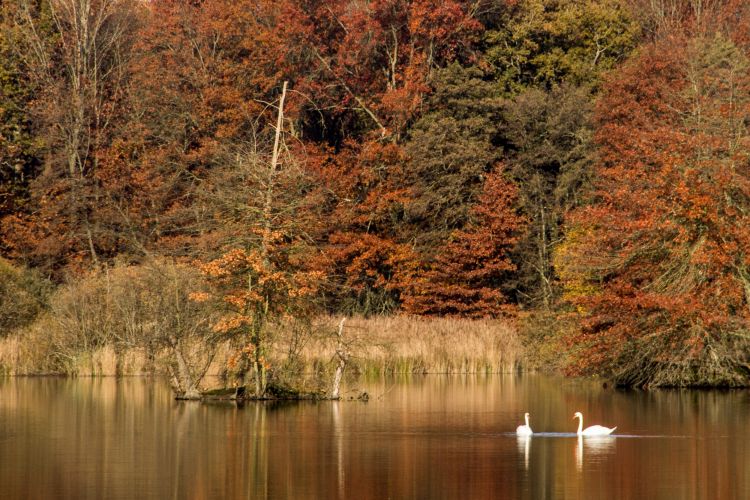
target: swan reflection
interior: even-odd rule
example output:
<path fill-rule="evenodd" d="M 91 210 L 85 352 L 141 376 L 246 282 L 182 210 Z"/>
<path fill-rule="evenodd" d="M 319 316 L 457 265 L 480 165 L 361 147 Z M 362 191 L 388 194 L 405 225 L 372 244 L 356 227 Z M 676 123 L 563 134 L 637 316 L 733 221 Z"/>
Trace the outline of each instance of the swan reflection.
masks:
<path fill-rule="evenodd" d="M 591 436 L 589 437 L 578 435 L 576 447 L 576 462 L 577 470 L 582 471 L 585 452 L 588 461 L 600 459 L 604 456 L 612 453 L 616 442 L 616 437 L 607 435 L 603 436 Z"/>
<path fill-rule="evenodd" d="M 525 436 L 517 436 L 517 443 L 519 454 L 522 454 L 524 458 L 524 466 L 527 471 L 529 466 L 529 461 L 531 438 L 529 434 Z"/>

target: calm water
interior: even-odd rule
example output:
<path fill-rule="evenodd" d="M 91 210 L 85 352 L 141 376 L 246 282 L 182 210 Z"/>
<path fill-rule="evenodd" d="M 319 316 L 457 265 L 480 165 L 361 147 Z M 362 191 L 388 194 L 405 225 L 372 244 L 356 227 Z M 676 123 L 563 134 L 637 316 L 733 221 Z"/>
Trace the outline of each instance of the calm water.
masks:
<path fill-rule="evenodd" d="M 459 377 L 429 376 L 403 381 L 383 381 L 360 385 L 373 396 L 370 402 L 317 403 L 233 406 L 173 402 L 166 384 L 145 380 L 0 379 L 0 498 L 20 499 L 213 498 L 434 499 L 450 498 L 717 499 L 750 498 L 750 391 L 698 391 L 624 392 L 602 389 L 593 384 L 534 376 Z M 617 425 L 619 438 L 578 440 L 572 413 L 582 410 L 587 424 Z M 531 427 L 546 434 L 519 440 L 513 433 L 525 410 L 531 412 Z"/>

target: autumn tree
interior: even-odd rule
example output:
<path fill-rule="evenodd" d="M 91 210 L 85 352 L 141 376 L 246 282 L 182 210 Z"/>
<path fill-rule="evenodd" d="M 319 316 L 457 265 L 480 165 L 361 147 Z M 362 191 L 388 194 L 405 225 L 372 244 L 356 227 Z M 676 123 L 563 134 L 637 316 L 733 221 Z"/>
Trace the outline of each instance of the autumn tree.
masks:
<path fill-rule="evenodd" d="M 515 2 L 506 2 L 499 12 L 485 21 L 488 27 L 483 39 L 486 45 L 486 58 L 495 70 L 497 81 L 508 95 L 516 94 L 528 87 L 549 88 L 563 81 L 576 85 L 595 83 L 603 72 L 611 69 L 635 47 L 639 28 L 626 4 L 619 0 L 594 1 L 562 0 L 522 0 Z"/>
<path fill-rule="evenodd" d="M 202 271 L 213 281 L 216 291 L 213 296 L 200 293 L 192 295 L 195 301 L 219 300 L 222 304 L 223 315 L 213 326 L 214 331 L 233 341 L 235 352 L 230 361 L 229 369 L 247 384 L 253 383 L 255 397 L 264 397 L 269 384 L 270 358 L 271 328 L 291 316 L 301 317 L 308 314 L 312 298 L 316 292 L 320 279 L 320 274 L 289 271 L 282 262 L 267 260 L 261 249 L 235 249 L 201 266 Z"/>
<path fill-rule="evenodd" d="M 748 276 L 750 241 L 747 233 L 750 193 L 748 174 L 749 140 L 746 119 L 750 107 L 750 81 L 748 77 L 748 54 L 733 41 L 734 32 L 697 31 L 690 37 L 676 36 L 648 46 L 610 82 L 598 107 L 597 139 L 600 149 L 595 195 L 590 206 L 575 211 L 557 259 L 567 295 L 581 326 L 568 335 L 573 360 L 569 371 L 582 374 L 598 373 L 626 385 L 747 385 L 749 372 L 747 332 L 750 318 Z"/>
<path fill-rule="evenodd" d="M 140 3 L 127 0 L 108 0 L 97 2 L 82 0 L 52 0 L 40 2 L 18 0 L 13 2 L 13 37 L 9 42 L 14 53 L 20 60 L 27 80 L 35 82 L 37 92 L 30 114 L 44 144 L 45 168 L 31 185 L 30 208 L 4 220 L 4 240 L 15 256 L 24 256 L 35 264 L 55 268 L 68 260 L 97 262 L 101 252 L 112 254 L 118 250 L 112 243 L 99 238 L 94 212 L 101 198 L 96 179 L 99 154 L 106 144 L 127 77 L 125 69 L 135 30 Z"/>
<path fill-rule="evenodd" d="M 516 268 L 509 256 L 523 227 L 523 218 L 516 213 L 517 191 L 514 185 L 503 178 L 503 170 L 498 168 L 486 175 L 482 192 L 475 207 L 471 210 L 472 220 L 463 229 L 455 231 L 448 242 L 431 264 L 428 270 L 414 277 L 414 282 L 404 300 L 404 309 L 414 314 L 451 315 L 474 317 L 493 317 L 510 315 L 514 312 L 513 299 L 504 288 L 509 276 Z"/>
<path fill-rule="evenodd" d="M 284 81 L 276 109 L 277 117 L 272 147 L 237 152 L 237 181 L 231 188 L 243 194 L 239 197 L 230 197 L 214 207 L 225 207 L 222 219 L 231 225 L 223 240 L 225 249 L 220 256 L 201 265 L 201 269 L 212 281 L 215 290 L 212 295 L 198 294 L 193 297 L 198 301 L 213 299 L 225 313 L 214 326 L 214 330 L 235 341 L 236 351 L 231 367 L 248 383 L 253 380 L 255 397 L 264 397 L 269 383 L 269 352 L 272 328 L 288 317 L 302 318 L 314 312 L 314 298 L 321 281 L 322 273 L 306 270 L 301 261 L 305 257 L 306 241 L 304 218 L 297 210 L 301 203 L 303 190 L 297 182 L 305 178 L 295 164 L 295 155 L 285 145 L 284 107 L 288 84 Z"/>
<path fill-rule="evenodd" d="M 417 262 L 417 257 L 409 245 L 401 243 L 391 238 L 366 233 L 362 234 L 339 232 L 330 236 L 325 250 L 316 267 L 328 269 L 324 296 L 327 308 L 332 311 L 365 315 L 394 313 L 400 306 L 402 293 Z"/>
<path fill-rule="evenodd" d="M 327 206 L 318 216 L 324 221 L 315 236 L 320 249 L 312 267 L 326 273 L 327 283 L 323 291 L 327 309 L 368 314 L 393 312 L 398 306 L 400 293 L 409 268 L 413 265 L 416 255 L 409 244 L 403 241 L 404 206 L 410 198 L 407 182 L 406 156 L 398 144 L 369 141 L 361 146 L 353 145 L 349 148 L 343 148 L 336 157 L 312 158 L 308 167 L 319 182 L 321 195 Z"/>

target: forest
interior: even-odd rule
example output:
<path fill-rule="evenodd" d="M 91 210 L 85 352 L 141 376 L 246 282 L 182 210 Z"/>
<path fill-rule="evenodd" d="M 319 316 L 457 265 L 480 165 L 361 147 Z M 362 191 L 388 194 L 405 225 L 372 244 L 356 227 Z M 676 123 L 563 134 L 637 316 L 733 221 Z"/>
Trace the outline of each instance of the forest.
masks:
<path fill-rule="evenodd" d="M 738 0 L 5 0 L 0 3 L 0 339 L 38 357 L 30 371 L 65 374 L 76 354 L 109 344 L 117 357 L 132 347 L 145 350 L 149 361 L 168 351 L 167 366 L 177 393 L 193 395 L 221 344 L 228 349 L 226 370 L 250 382 L 258 395 L 295 366 L 291 355 L 281 365 L 271 353 L 276 338 L 287 338 L 286 353 L 298 352 L 322 317 L 445 319 L 480 324 L 493 320 L 516 328 L 530 367 L 557 370 L 573 376 L 598 376 L 624 386 L 750 386 L 750 36 L 750 3 Z M 326 333 L 341 367 L 357 346 L 346 344 L 335 324 Z"/>

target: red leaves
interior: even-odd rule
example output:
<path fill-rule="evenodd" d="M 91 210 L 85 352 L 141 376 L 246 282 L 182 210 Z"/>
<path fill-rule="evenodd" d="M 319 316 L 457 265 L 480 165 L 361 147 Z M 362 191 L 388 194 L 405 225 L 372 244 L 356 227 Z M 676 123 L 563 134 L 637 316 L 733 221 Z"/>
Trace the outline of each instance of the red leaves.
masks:
<path fill-rule="evenodd" d="M 344 266 L 339 270 L 344 278 L 343 285 L 356 293 L 360 293 L 370 290 L 378 290 L 389 292 L 402 287 L 406 278 L 409 265 L 415 258 L 408 245 L 399 244 L 391 240 L 371 234 L 341 233 L 336 233 L 330 236 L 326 261 L 334 266 Z"/>
<path fill-rule="evenodd" d="M 600 153 L 597 187 L 600 193 L 591 207 L 578 210 L 571 215 L 568 240 L 558 254 L 560 272 L 568 290 L 567 298 L 583 316 L 583 328 L 569 339 L 580 347 L 576 373 L 601 372 L 627 383 L 695 383 L 695 374 L 713 364 L 705 349 L 732 349 L 736 339 L 729 332 L 750 327 L 750 315 L 745 294 L 746 264 L 742 259 L 750 250 L 745 226 L 750 205 L 749 173 L 746 169 L 748 132 L 736 120 L 750 111 L 749 77 L 745 70 L 749 58 L 726 38 L 711 35 L 690 40 L 674 38 L 646 49 L 610 82 L 598 107 Z M 716 375 L 725 383 L 737 383 L 736 374 L 730 368 Z M 689 367 L 676 373 L 674 366 Z M 584 230 L 588 237 L 573 236 Z"/>
<path fill-rule="evenodd" d="M 502 169 L 498 169 L 487 176 L 481 196 L 473 210 L 474 222 L 463 230 L 455 232 L 450 240 L 427 271 L 416 274 L 404 298 L 404 310 L 417 314 L 454 315 L 474 317 L 509 315 L 515 310 L 501 289 L 510 272 L 515 270 L 509 254 L 525 221 L 516 212 L 517 191 L 514 185 L 503 178 Z"/>
<path fill-rule="evenodd" d="M 373 0 L 366 2 L 339 1 L 318 3 L 288 2 L 288 18 L 294 18 L 294 24 L 278 26 L 297 44 L 291 63 L 306 65 L 305 71 L 295 68 L 304 77 L 298 80 L 297 89 L 313 100 L 318 109 L 325 108 L 341 117 L 351 114 L 351 108 L 359 110 L 368 127 L 382 134 L 388 131 L 399 133 L 418 108 L 423 95 L 430 90 L 426 83 L 432 68 L 455 58 L 459 53 L 466 52 L 476 40 L 480 26 L 457 1 L 411 0 Z M 308 71 L 311 63 L 318 71 Z"/>

